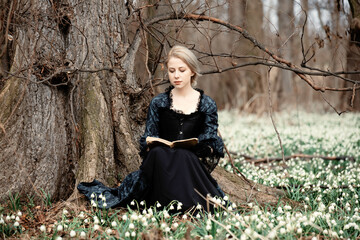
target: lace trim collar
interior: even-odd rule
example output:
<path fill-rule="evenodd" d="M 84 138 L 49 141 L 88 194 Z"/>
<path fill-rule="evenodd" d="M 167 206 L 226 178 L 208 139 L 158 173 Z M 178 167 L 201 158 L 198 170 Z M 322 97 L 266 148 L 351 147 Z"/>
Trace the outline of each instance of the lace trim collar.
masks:
<path fill-rule="evenodd" d="M 199 111 L 200 106 L 202 98 L 203 98 L 204 91 L 200 89 L 196 88 L 193 88 L 200 93 L 195 111 L 194 111 L 190 113 L 186 114 L 181 110 L 175 109 L 173 106 L 173 97 L 172 92 L 171 90 L 175 87 L 171 86 L 167 88 L 166 91 L 167 94 L 169 99 L 169 109 L 176 113 L 184 115 L 191 115 Z"/>

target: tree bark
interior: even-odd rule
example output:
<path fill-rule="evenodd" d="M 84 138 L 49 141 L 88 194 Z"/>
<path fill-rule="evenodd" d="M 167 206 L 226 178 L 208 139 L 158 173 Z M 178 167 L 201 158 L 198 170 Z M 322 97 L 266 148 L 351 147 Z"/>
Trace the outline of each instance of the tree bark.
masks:
<path fill-rule="evenodd" d="M 280 54 L 280 56 L 291 61 L 293 60 L 293 36 L 295 28 L 294 25 L 294 2 L 286 0 L 278 0 L 278 17 L 279 35 L 278 47 Z M 281 70 L 279 72 L 278 78 L 280 88 L 279 91 L 280 94 L 279 99 L 279 105 L 282 105 L 282 107 L 290 106 L 288 102 L 294 102 L 294 99 L 292 99 L 294 90 L 293 87 L 293 75 L 291 71 Z"/>
<path fill-rule="evenodd" d="M 357 0 L 348 0 L 351 8 L 350 25 L 350 36 L 348 49 L 347 56 L 347 71 L 360 71 L 360 2 Z M 341 95 L 342 103 L 342 108 L 345 109 L 360 111 L 360 91 L 358 90 L 351 93 L 344 93 Z M 358 75 L 350 75 L 346 77 L 351 79 L 358 80 Z M 353 87 L 353 84 L 345 82 L 343 84 L 344 87 Z"/>
<path fill-rule="evenodd" d="M 141 39 L 139 29 L 129 38 L 130 17 L 123 1 L 110 0 L 102 1 L 91 0 L 87 1 L 67 0 L 41 1 L 43 0 L 25 1 L 14 1 L 14 18 L 12 22 L 14 40 L 14 53 L 8 63 L 10 72 L 0 95 L 0 200 L 4 200 L 11 193 L 19 192 L 25 195 L 36 195 L 40 198 L 44 197 L 41 190 L 52 196 L 53 200 L 67 199 L 72 193 L 76 194 L 75 186 L 81 181 L 90 181 L 96 178 L 110 186 L 114 186 L 127 174 L 138 169 L 141 159 L 138 154 L 138 138 L 142 132 L 148 104 L 151 96 L 147 91 L 142 91 L 135 75 L 134 63 Z M 237 185 L 225 186 L 233 176 L 215 172 L 216 177 L 226 192 L 237 192 Z M 256 196 L 265 204 L 271 200 L 259 191 Z M 278 192 L 274 190 L 273 199 L 277 198 Z M 249 188 L 241 187 L 246 192 Z"/>

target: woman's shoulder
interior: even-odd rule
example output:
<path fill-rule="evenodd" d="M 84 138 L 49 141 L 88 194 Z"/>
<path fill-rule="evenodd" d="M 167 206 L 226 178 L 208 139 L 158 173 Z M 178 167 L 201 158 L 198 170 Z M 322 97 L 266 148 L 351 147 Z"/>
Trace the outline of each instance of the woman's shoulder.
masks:
<path fill-rule="evenodd" d="M 169 103 L 169 98 L 167 92 L 162 92 L 164 93 L 161 93 L 152 98 L 150 105 L 152 105 L 158 107 L 166 107 Z"/>
<path fill-rule="evenodd" d="M 200 90 L 202 95 L 201 97 L 200 108 L 201 111 L 206 111 L 215 109 L 215 110 L 217 109 L 216 102 L 209 96 L 204 93 L 203 90 Z"/>

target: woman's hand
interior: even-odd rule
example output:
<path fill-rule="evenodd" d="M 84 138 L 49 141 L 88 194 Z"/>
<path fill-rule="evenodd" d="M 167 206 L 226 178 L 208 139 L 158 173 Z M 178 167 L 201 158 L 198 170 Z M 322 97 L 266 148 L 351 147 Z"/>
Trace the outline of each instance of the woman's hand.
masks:
<path fill-rule="evenodd" d="M 202 142 L 200 142 L 191 149 L 194 153 L 196 156 L 201 157 L 207 157 L 211 156 L 212 152 L 212 148 L 208 145 Z"/>

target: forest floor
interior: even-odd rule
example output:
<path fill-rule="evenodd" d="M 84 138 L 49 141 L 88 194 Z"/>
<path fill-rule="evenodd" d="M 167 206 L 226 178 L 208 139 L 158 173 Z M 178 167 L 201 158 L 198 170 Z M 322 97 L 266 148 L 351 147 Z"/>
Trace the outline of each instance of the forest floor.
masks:
<path fill-rule="evenodd" d="M 280 203 L 275 206 L 260 206 L 253 202 L 235 203 L 227 203 L 220 199 L 212 199 L 219 204 L 214 214 L 168 214 L 174 209 L 181 208 L 181 204 L 175 202 L 164 208 L 160 206 L 146 207 L 144 203 L 133 202 L 132 209 L 104 210 L 82 204 L 81 206 L 64 202 L 51 203 L 51 196 L 44 194 L 42 205 L 35 205 L 33 197 L 29 196 L 25 199 L 20 199 L 17 194 L 9 195 L 9 201 L 0 205 L 0 238 L 17 239 L 187 239 L 325 239 L 333 238 L 354 239 L 360 238 L 360 114 L 347 113 L 339 116 L 334 113 L 315 114 L 302 112 L 284 113 L 276 113 L 273 117 L 275 128 L 269 116 L 246 115 L 235 112 L 224 111 L 219 113 L 220 131 L 227 147 L 232 154 L 235 166 L 248 178 L 258 183 L 282 189 L 286 192 L 288 198 L 301 203 L 302 207 L 298 209 Z M 229 157 L 225 157 L 219 164 L 228 171 L 232 171 Z"/>

